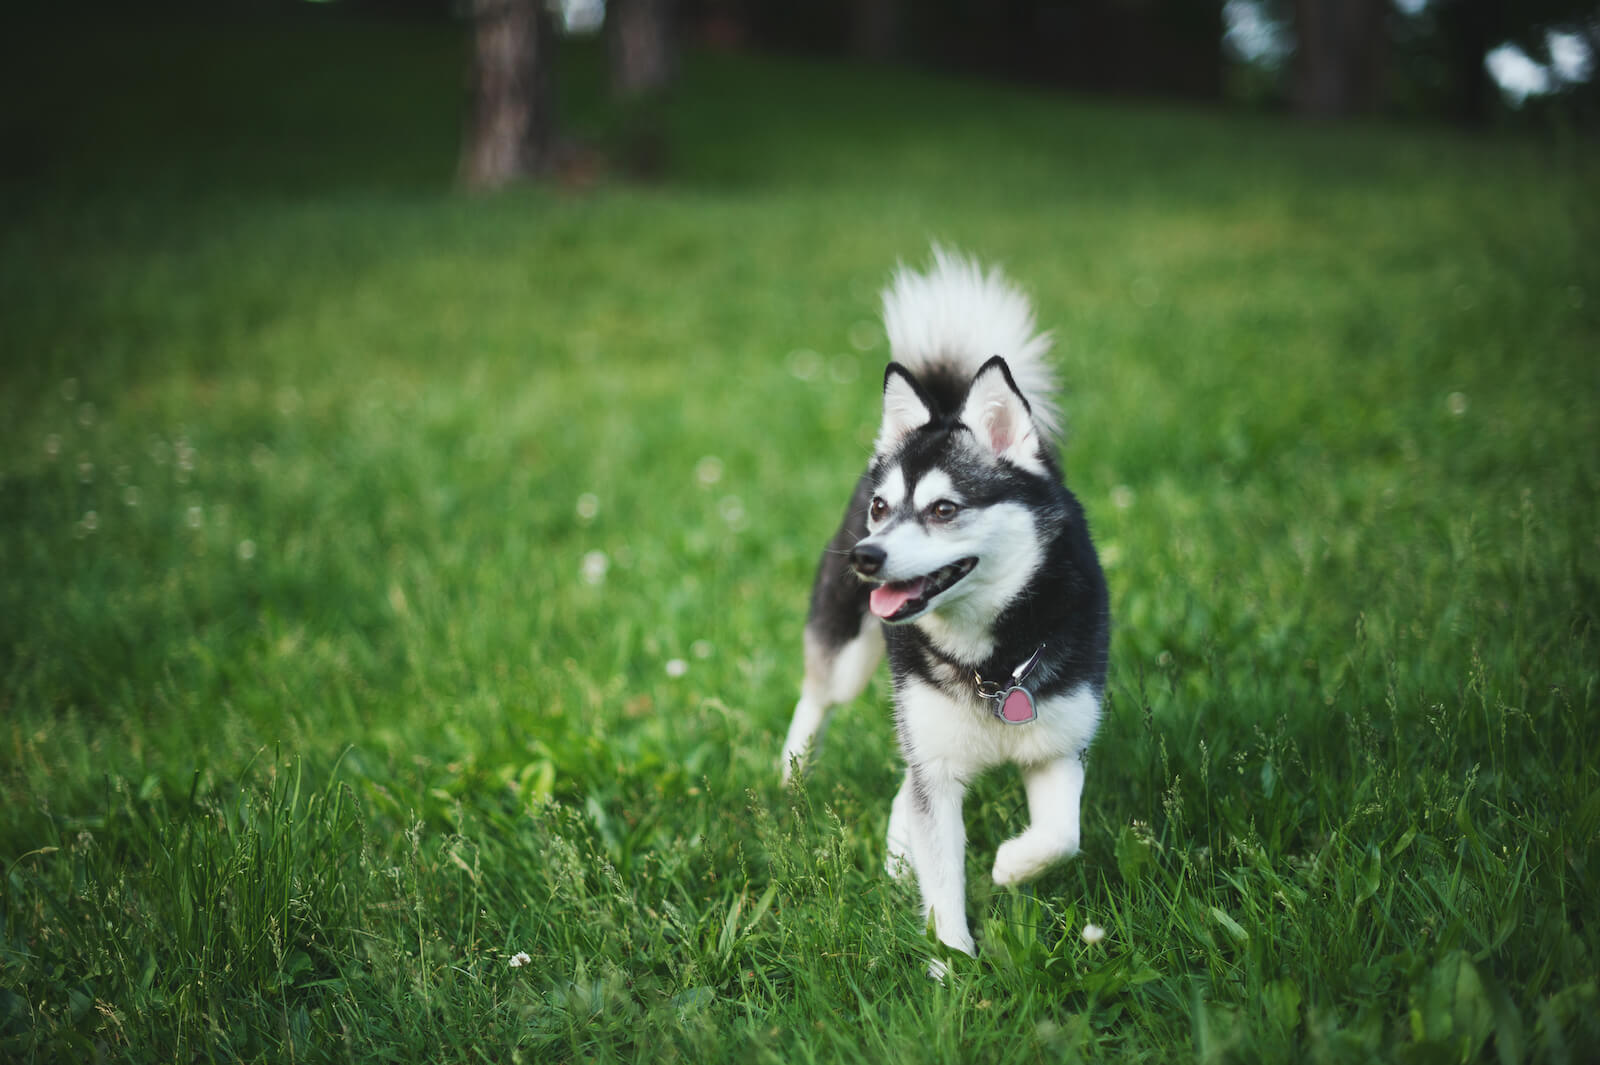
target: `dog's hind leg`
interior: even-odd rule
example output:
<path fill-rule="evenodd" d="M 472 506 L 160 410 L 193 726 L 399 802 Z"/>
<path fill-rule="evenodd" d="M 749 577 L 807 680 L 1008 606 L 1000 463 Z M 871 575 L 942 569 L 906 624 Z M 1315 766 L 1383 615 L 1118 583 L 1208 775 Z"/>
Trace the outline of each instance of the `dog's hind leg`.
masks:
<path fill-rule="evenodd" d="M 892 804 L 887 834 L 885 870 L 893 879 L 902 880 L 909 876 L 915 876 L 914 855 L 912 848 L 914 785 L 912 774 L 909 769 Z"/>
<path fill-rule="evenodd" d="M 833 706 L 856 698 L 865 688 L 885 651 L 880 622 L 868 612 L 868 588 L 849 567 L 848 553 L 866 533 L 866 512 L 871 496 L 871 483 L 865 474 L 858 481 L 840 525 L 822 553 L 813 585 L 804 636 L 805 672 L 801 690 L 778 766 L 785 782 L 813 748 Z"/>
<path fill-rule="evenodd" d="M 864 614 L 855 636 L 843 645 L 831 645 L 824 634 L 808 623 L 805 635 L 805 672 L 800 698 L 795 708 L 783 749 L 780 767 L 784 781 L 788 780 L 797 765 L 803 766 L 809 752 L 814 748 L 831 709 L 836 705 L 856 698 L 866 687 L 883 656 L 884 642 L 880 625 L 876 619 Z"/>

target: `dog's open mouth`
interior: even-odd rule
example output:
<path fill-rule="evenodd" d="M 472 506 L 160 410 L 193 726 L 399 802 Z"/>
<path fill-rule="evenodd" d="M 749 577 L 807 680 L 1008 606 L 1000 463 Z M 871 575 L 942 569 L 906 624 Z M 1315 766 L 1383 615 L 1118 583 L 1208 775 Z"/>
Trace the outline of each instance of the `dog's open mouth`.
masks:
<path fill-rule="evenodd" d="M 968 557 L 945 566 L 929 574 L 907 581 L 888 582 L 874 586 L 869 597 L 869 605 L 872 613 L 884 621 L 893 622 L 910 620 L 927 608 L 932 599 L 955 584 L 973 570 L 979 560 L 975 557 Z"/>

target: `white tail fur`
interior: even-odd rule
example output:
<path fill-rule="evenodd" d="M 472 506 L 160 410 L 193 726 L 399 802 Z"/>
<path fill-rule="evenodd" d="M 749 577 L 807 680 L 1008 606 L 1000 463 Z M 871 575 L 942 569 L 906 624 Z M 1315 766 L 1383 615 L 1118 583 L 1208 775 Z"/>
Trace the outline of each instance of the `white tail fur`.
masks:
<path fill-rule="evenodd" d="M 884 325 L 893 359 L 915 373 L 934 366 L 951 366 L 970 377 L 994 354 L 1003 356 L 1015 382 L 1029 403 L 1035 424 L 1044 438 L 1055 439 L 1059 432 L 1059 415 L 1055 400 L 1056 375 L 1043 359 L 1052 346 L 1050 333 L 1038 332 L 1030 300 L 994 266 L 986 272 L 978 261 L 935 244 L 932 266 L 924 273 L 900 265 L 882 296 Z"/>

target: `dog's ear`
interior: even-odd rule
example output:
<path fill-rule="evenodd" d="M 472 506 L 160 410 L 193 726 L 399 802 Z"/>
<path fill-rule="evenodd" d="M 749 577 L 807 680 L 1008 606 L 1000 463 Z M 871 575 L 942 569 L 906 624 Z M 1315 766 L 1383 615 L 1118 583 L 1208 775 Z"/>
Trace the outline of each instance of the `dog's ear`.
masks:
<path fill-rule="evenodd" d="M 883 420 L 875 445 L 875 452 L 881 456 L 890 452 L 911 432 L 925 425 L 932 420 L 931 407 L 917 381 L 904 367 L 894 361 L 886 367 L 883 390 Z"/>
<path fill-rule="evenodd" d="M 1031 470 L 1042 470 L 1040 439 L 1029 405 L 1017 387 L 1004 359 L 996 354 L 982 366 L 972 380 L 960 416 L 960 421 L 974 433 L 980 445 L 997 457 Z"/>

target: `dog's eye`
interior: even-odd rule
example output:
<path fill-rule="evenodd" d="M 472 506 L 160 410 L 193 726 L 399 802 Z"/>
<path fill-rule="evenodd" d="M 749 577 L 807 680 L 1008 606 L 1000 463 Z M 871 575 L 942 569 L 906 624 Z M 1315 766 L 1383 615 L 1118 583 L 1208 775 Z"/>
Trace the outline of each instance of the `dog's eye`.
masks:
<path fill-rule="evenodd" d="M 873 497 L 870 505 L 869 516 L 872 521 L 882 521 L 888 514 L 890 509 L 886 501 L 879 497 Z"/>
<path fill-rule="evenodd" d="M 959 505 L 949 500 L 938 500 L 928 507 L 930 516 L 935 520 L 942 522 L 947 522 L 953 520 L 961 509 Z"/>

